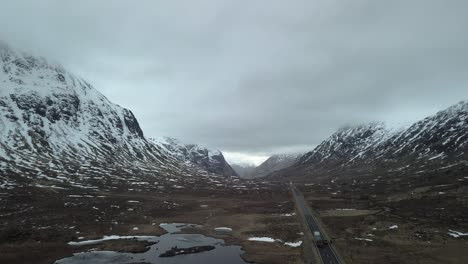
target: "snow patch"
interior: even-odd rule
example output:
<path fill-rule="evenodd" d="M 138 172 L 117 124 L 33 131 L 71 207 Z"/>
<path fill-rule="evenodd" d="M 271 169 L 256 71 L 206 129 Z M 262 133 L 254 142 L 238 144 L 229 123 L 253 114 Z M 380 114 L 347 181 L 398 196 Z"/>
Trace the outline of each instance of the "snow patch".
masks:
<path fill-rule="evenodd" d="M 353 239 L 357 240 L 362 241 L 372 242 L 374 240 L 367 238 L 359 238 L 357 237 Z"/>
<path fill-rule="evenodd" d="M 449 229 L 448 235 L 453 237 L 456 238 L 467 236 L 468 236 L 468 233 L 458 232 L 460 231 L 451 230 Z"/>
<path fill-rule="evenodd" d="M 232 228 L 224 227 L 218 227 L 213 229 L 216 231 L 219 232 L 232 232 Z"/>
<path fill-rule="evenodd" d="M 105 241 L 114 240 L 129 239 L 133 239 L 142 241 L 146 241 L 151 240 L 156 238 L 158 237 L 152 236 L 123 236 L 115 235 L 111 235 L 109 236 L 105 236 L 104 235 L 102 239 L 90 240 L 80 241 L 76 242 L 74 241 L 68 242 L 68 245 L 75 246 L 79 246 L 97 244 Z M 83 237 L 78 238 L 83 240 Z"/>
<path fill-rule="evenodd" d="M 283 243 L 286 245 L 292 247 L 298 247 L 302 245 L 302 241 L 299 241 L 295 242 L 289 242 Z"/>
<path fill-rule="evenodd" d="M 251 237 L 247 240 L 251 241 L 264 242 L 272 243 L 277 241 L 277 240 L 270 237 Z"/>

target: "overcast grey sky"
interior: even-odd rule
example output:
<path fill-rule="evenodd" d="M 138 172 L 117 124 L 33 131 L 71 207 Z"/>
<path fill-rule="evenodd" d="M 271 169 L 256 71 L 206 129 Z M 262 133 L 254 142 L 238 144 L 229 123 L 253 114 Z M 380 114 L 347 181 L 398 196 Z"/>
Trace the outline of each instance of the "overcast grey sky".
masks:
<path fill-rule="evenodd" d="M 259 161 L 263 157 L 276 152 L 309 150 L 341 126 L 370 121 L 407 122 L 417 120 L 468 97 L 468 1 L 462 0 L 260 0 L 112 1 L 15 0 L 2 2 L 0 10 L 0 38 L 11 45 L 53 59 L 88 80 L 111 100 L 133 111 L 147 136 L 170 136 L 216 148 L 228 153 L 229 159 Z"/>

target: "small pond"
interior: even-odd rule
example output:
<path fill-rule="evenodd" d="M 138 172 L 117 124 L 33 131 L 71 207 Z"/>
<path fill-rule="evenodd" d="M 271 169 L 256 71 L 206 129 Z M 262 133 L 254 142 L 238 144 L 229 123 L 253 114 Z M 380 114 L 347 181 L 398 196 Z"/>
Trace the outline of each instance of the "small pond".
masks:
<path fill-rule="evenodd" d="M 223 240 L 205 236 L 198 234 L 180 234 L 181 229 L 190 225 L 187 224 L 161 224 L 161 227 L 165 229 L 168 233 L 160 236 L 156 236 L 139 238 L 139 240 L 143 240 L 157 243 L 151 246 L 147 252 L 141 253 L 122 253 L 110 251 L 96 251 L 77 253 L 70 257 L 59 260 L 54 263 L 59 264 L 126 264 L 137 263 L 141 264 L 145 263 L 158 264 L 180 264 L 184 263 L 191 264 L 246 264 L 240 256 L 243 252 L 240 246 L 229 246 L 225 245 Z M 198 247 L 203 247 L 208 246 L 214 247 L 214 249 L 207 251 L 189 254 L 183 254 L 170 257 L 160 257 L 160 255 L 176 247 L 180 249 Z"/>

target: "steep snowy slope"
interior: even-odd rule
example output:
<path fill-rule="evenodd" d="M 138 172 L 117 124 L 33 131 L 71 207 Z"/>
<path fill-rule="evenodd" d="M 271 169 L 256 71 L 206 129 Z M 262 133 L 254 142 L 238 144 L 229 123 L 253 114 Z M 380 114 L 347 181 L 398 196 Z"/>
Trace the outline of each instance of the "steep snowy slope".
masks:
<path fill-rule="evenodd" d="M 342 172 L 352 169 L 369 172 L 375 170 L 423 173 L 440 169 L 463 167 L 468 165 L 468 102 L 461 102 L 457 104 L 415 123 L 409 127 L 390 131 L 383 123 L 374 123 L 341 129 L 324 141 L 312 151 L 304 155 L 294 169 L 296 173 L 305 175 L 310 173 L 321 174 L 335 172 Z"/>
<path fill-rule="evenodd" d="M 301 157 L 303 157 L 304 153 L 293 153 L 289 154 L 279 154 L 273 155 L 257 167 L 253 173 L 252 172 L 253 177 L 261 177 L 266 176 L 276 171 L 289 167 L 293 165 L 299 161 Z"/>
<path fill-rule="evenodd" d="M 299 163 L 311 165 L 316 164 L 328 164 L 332 166 L 340 165 L 343 163 L 348 163 L 360 158 L 365 153 L 371 150 L 391 137 L 392 133 L 383 123 L 371 123 L 353 127 L 349 127 L 341 129 L 333 134 L 319 145 L 312 151 L 307 153 L 300 159 Z"/>
<path fill-rule="evenodd" d="M 443 159 L 450 156 L 459 156 L 465 154 L 468 149 L 468 101 L 463 101 L 418 122 L 417 122 L 407 129 L 393 136 L 383 143 L 376 147 L 375 152 L 377 155 L 390 159 L 411 155 L 417 155 L 417 159 Z"/>
<path fill-rule="evenodd" d="M 180 161 L 194 164 L 209 172 L 226 176 L 237 176 L 237 174 L 226 161 L 222 153 L 217 150 L 211 150 L 195 144 L 184 144 L 176 139 L 167 137 L 161 137 L 159 138 L 151 138 L 150 141 L 156 146 L 165 150 L 168 155 L 176 157 Z"/>
<path fill-rule="evenodd" d="M 180 175 L 193 172 L 191 167 L 180 163 L 174 158 L 167 155 L 161 148 L 150 143 L 146 140 L 138 123 L 131 111 L 112 103 L 89 84 L 58 66 L 50 64 L 44 59 L 17 52 L 4 44 L 0 44 L 0 177 L 24 181 L 44 179 L 60 182 L 76 183 L 85 181 L 91 177 L 112 176 L 114 181 L 132 175 Z"/>

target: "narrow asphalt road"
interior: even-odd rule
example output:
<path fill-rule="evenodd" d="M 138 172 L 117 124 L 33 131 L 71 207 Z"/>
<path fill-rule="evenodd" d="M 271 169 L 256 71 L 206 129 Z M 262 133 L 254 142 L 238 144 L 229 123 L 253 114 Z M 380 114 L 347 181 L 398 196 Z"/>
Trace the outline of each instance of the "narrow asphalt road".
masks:
<path fill-rule="evenodd" d="M 294 197 L 299 209 L 305 217 L 307 225 L 311 233 L 318 230 L 322 234 L 326 234 L 320 228 L 315 219 L 301 192 L 293 185 L 291 185 L 292 190 Z M 318 247 L 319 252 L 323 263 L 328 264 L 341 264 L 338 259 L 333 249 L 330 245 L 326 244 L 322 247 Z"/>

